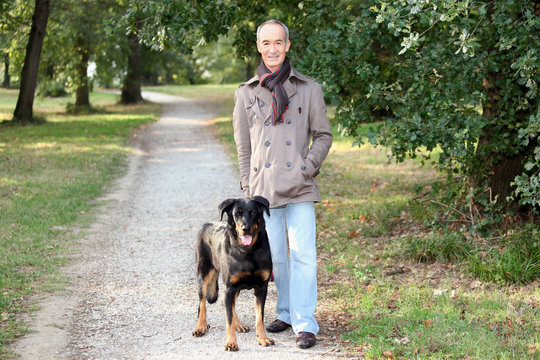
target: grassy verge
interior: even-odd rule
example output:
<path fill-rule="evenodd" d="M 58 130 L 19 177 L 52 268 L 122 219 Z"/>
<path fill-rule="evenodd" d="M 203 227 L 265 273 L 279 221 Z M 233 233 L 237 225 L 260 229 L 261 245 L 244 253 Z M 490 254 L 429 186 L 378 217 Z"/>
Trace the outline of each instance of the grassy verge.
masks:
<path fill-rule="evenodd" d="M 342 337 L 353 357 L 372 359 L 389 358 L 414 359 L 536 359 L 540 350 L 539 327 L 540 294 L 537 281 L 530 283 L 531 279 L 538 278 L 538 244 L 534 242 L 536 230 L 532 224 L 499 238 L 496 246 L 492 240 L 472 241 L 459 232 L 435 231 L 422 225 L 430 220 L 437 209 L 430 204 L 411 200 L 417 196 L 415 189 L 424 186 L 436 179 L 436 174 L 412 161 L 389 165 L 383 150 L 367 146 L 352 149 L 347 139 L 338 137 L 320 175 L 324 201 L 317 209 L 319 225 L 319 243 L 322 272 L 322 302 L 332 316 L 324 318 L 326 327 L 347 329 Z M 512 279 L 510 274 L 519 274 L 528 269 L 537 275 Z M 524 267 L 519 265 L 525 259 L 531 263 Z M 496 274 L 507 274 L 508 278 L 499 278 Z M 509 285 L 523 282 L 529 285 Z"/>
<path fill-rule="evenodd" d="M 118 100 L 116 95 L 97 93 L 91 95 L 91 103 L 99 109 L 95 114 L 79 116 L 66 115 L 64 111 L 68 102 L 74 102 L 71 98 L 44 99 L 36 101 L 34 112 L 47 119 L 47 123 L 37 126 L 24 126 L 0 125 L 0 347 L 0 357 L 7 356 L 6 344 L 26 331 L 17 314 L 29 310 L 28 296 L 39 291 L 43 291 L 61 286 L 63 280 L 59 275 L 58 268 L 65 263 L 70 247 L 72 228 L 89 222 L 91 210 L 96 204 L 95 199 L 105 192 L 112 179 L 118 176 L 125 164 L 125 159 L 130 150 L 128 141 L 133 131 L 142 125 L 156 120 L 160 112 L 160 106 L 148 103 L 129 107 L 115 105 Z M 10 119 L 16 102 L 16 91 L 0 90 L 0 120 Z"/>
<path fill-rule="evenodd" d="M 319 176 L 324 201 L 317 206 L 320 286 L 320 299 L 317 315 L 321 325 L 321 337 L 335 337 L 341 340 L 350 358 L 373 359 L 537 359 L 540 352 L 540 291 L 538 285 L 538 243 L 530 240 L 538 237 L 538 230 L 533 223 L 522 229 L 513 229 L 495 239 L 472 241 L 459 232 L 429 228 L 422 224 L 431 222 L 439 208 L 435 203 L 416 200 L 418 189 L 429 188 L 438 177 L 433 170 L 420 166 L 418 160 L 389 165 L 385 150 L 368 145 L 353 148 L 351 140 L 335 134 L 335 142 Z M 215 121 L 218 132 L 234 158 L 235 149 L 231 133 L 232 89 L 223 112 Z M 514 278 L 500 274 L 518 274 L 527 268 L 532 276 Z M 529 258 L 523 268 L 515 266 Z"/>

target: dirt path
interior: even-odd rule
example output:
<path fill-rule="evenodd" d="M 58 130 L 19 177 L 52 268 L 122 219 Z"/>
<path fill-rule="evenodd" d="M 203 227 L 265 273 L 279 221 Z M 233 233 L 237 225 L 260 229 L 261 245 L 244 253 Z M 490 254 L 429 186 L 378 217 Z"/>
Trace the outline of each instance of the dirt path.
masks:
<path fill-rule="evenodd" d="M 325 359 L 337 357 L 330 339 L 321 338 L 314 348 L 307 350 L 296 349 L 293 331 L 270 336 L 276 340 L 275 347 L 263 348 L 258 345 L 253 331 L 238 336 L 240 351 L 236 353 L 225 353 L 225 324 L 222 292 L 217 303 L 209 307 L 208 319 L 212 327 L 204 338 L 192 338 L 197 314 L 197 294 L 194 257 L 194 239 L 199 228 L 204 222 L 218 219 L 217 205 L 225 198 L 241 196 L 237 175 L 229 159 L 208 129 L 208 120 L 214 115 L 196 101 L 146 92 L 144 97 L 152 101 L 167 103 L 160 121 L 140 131 L 128 174 L 117 182 L 105 205 L 100 208 L 97 220 L 80 242 L 70 266 L 64 269 L 71 282 L 62 293 L 40 299 L 41 308 L 29 319 L 33 332 L 20 339 L 12 348 L 23 359 L 226 359 Z M 253 329 L 255 321 L 252 291 L 243 291 L 238 300 L 237 311 L 241 320 Z M 270 286 L 265 315 L 266 324 L 273 320 L 276 296 L 273 282 Z"/>

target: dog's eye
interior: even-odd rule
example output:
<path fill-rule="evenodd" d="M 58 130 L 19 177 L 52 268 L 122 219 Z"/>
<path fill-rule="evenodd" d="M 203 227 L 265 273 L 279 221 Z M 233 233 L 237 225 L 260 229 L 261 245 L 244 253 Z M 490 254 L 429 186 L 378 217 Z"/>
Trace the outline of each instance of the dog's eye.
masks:
<path fill-rule="evenodd" d="M 254 212 L 256 211 L 250 210 L 249 213 L 250 216 L 255 216 L 256 213 Z"/>
<path fill-rule="evenodd" d="M 235 215 L 236 217 L 240 217 L 242 215 L 242 211 L 240 210 L 238 211 L 237 211 Z"/>

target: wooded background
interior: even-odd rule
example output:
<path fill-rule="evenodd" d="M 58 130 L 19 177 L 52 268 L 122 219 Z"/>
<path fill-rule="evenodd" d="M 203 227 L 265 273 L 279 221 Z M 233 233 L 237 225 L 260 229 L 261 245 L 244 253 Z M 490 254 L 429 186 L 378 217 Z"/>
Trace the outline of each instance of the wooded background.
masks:
<path fill-rule="evenodd" d="M 141 86 L 162 84 L 239 83 L 252 76 L 259 60 L 255 45 L 257 25 L 269 18 L 276 18 L 290 26 L 292 46 L 289 56 L 294 67 L 322 83 L 329 104 L 337 105 L 334 123 L 343 134 L 388 147 L 390 158 L 398 161 L 419 156 L 448 176 L 443 187 L 449 206 L 476 229 L 506 221 L 537 216 L 540 205 L 540 117 L 538 95 L 540 36 L 540 2 L 524 0 L 478 1 L 469 0 L 369 1 L 342 0 L 270 1 L 225 0 L 221 1 L 129 0 L 0 0 L 0 53 L 5 65 L 0 77 L 3 87 L 19 87 L 19 97 L 13 118 L 14 123 L 36 123 L 43 120 L 32 116 L 34 94 L 53 96 L 68 93 L 76 95 L 72 110 L 91 107 L 88 94 L 94 87 L 121 88 L 123 104 L 141 101 Z M 374 122 L 373 130 L 366 137 L 358 132 L 359 125 Z"/>

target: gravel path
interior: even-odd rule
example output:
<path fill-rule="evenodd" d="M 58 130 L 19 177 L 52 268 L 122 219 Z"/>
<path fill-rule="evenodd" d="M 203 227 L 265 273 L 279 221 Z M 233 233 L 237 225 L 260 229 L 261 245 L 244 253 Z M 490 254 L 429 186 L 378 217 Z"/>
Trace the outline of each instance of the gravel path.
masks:
<path fill-rule="evenodd" d="M 28 334 L 15 343 L 13 349 L 23 359 L 269 359 L 328 359 L 338 357 L 330 340 L 319 337 L 318 345 L 308 350 L 297 349 L 292 331 L 270 335 L 276 342 L 276 346 L 265 348 L 259 346 L 254 333 L 255 317 L 252 291 L 242 291 L 237 304 L 238 317 L 253 330 L 246 334 L 238 334 L 239 352 L 225 353 L 225 321 L 222 292 L 217 303 L 209 306 L 208 319 L 212 329 L 203 338 L 193 338 L 192 333 L 196 323 L 198 301 L 194 257 L 194 241 L 197 231 L 204 222 L 218 220 L 218 203 L 227 198 L 241 196 L 236 172 L 224 150 L 209 131 L 208 120 L 214 116 L 201 102 L 153 93 L 144 93 L 146 99 L 167 104 L 160 121 L 137 133 L 136 149 L 130 159 L 129 173 L 117 182 L 99 212 L 97 219 L 80 242 L 73 260 L 64 270 L 71 283 L 62 293 L 39 300 L 41 309 L 31 315 L 30 328 L 36 331 Z M 273 321 L 276 296 L 275 287 L 271 282 L 265 314 L 265 323 Z"/>

